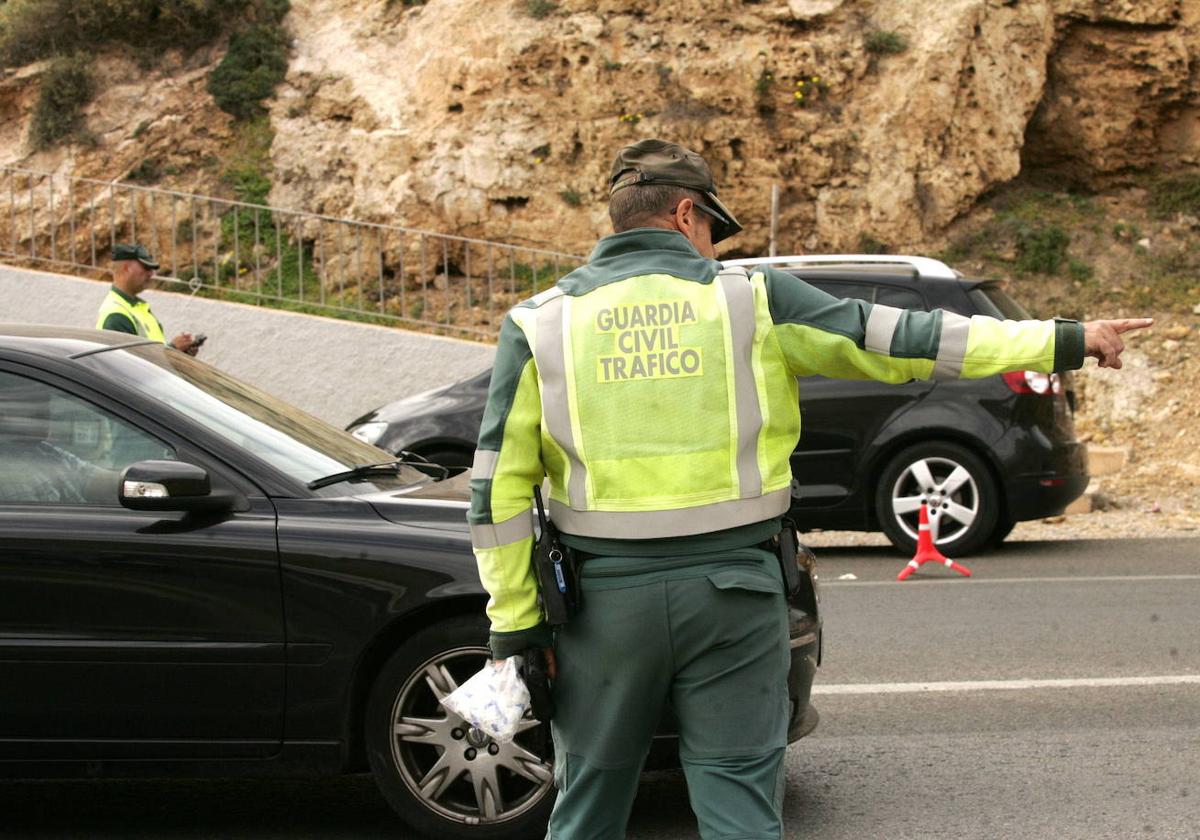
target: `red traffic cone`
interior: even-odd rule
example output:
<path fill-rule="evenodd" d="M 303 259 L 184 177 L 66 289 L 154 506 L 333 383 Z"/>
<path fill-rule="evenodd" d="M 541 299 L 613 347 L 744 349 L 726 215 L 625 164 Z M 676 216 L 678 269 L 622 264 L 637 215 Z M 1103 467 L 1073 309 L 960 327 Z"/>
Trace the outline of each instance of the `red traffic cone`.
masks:
<path fill-rule="evenodd" d="M 916 552 L 913 558 L 897 576 L 897 581 L 904 581 L 923 564 L 929 562 L 940 562 L 948 568 L 964 576 L 970 577 L 971 573 L 969 569 L 944 556 L 935 546 L 932 538 L 927 505 L 923 502 L 920 509 L 918 542 Z"/>

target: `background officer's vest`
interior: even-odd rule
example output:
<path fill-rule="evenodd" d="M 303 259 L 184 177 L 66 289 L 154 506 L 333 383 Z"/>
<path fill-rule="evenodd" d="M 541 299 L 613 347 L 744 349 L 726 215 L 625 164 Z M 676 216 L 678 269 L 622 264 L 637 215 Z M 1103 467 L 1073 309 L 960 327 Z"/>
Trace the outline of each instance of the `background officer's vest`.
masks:
<path fill-rule="evenodd" d="M 576 297 L 556 287 L 532 299 L 535 307 L 514 309 L 513 315 L 529 341 L 539 374 L 543 417 L 543 461 L 551 478 L 553 520 L 571 534 L 639 539 L 694 533 L 699 520 L 709 531 L 763 521 L 786 512 L 790 501 L 790 455 L 800 431 L 796 379 L 788 373 L 774 340 L 763 275 L 748 278 L 743 269 L 726 269 L 707 284 L 656 273 L 602 285 Z"/>
<path fill-rule="evenodd" d="M 110 314 L 119 313 L 128 317 L 134 325 L 139 336 L 151 340 L 165 343 L 165 337 L 161 326 L 150 310 L 149 304 L 144 301 L 140 301 L 135 304 L 131 304 L 114 290 L 110 289 L 100 308 L 96 325 L 96 329 L 103 329 L 103 324 Z"/>

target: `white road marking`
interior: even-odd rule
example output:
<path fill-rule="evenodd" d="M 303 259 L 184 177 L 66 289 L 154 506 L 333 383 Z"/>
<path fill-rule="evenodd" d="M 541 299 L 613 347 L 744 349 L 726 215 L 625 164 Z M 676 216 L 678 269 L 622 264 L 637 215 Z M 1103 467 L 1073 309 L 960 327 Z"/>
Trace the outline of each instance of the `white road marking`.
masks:
<path fill-rule="evenodd" d="M 1004 584 L 1110 583 L 1117 582 L 1121 583 L 1187 581 L 1200 581 L 1200 574 L 1177 574 L 1173 575 L 1121 575 L 1086 577 L 1041 577 L 981 578 L 975 577 L 968 579 L 957 577 L 919 578 L 913 577 L 902 583 L 897 582 L 893 577 L 886 580 L 863 581 L 819 580 L 820 587 L 852 587 L 857 588 L 883 586 L 914 589 L 914 581 L 920 585 L 941 584 L 952 584 L 971 587 L 981 585 Z"/>
<path fill-rule="evenodd" d="M 812 695 L 879 695 L 888 694 L 1014 690 L 1099 688 L 1168 686 L 1183 685 L 1200 685 L 1200 674 L 1107 678 L 1087 678 L 996 680 L 946 682 L 814 685 L 812 689 Z"/>

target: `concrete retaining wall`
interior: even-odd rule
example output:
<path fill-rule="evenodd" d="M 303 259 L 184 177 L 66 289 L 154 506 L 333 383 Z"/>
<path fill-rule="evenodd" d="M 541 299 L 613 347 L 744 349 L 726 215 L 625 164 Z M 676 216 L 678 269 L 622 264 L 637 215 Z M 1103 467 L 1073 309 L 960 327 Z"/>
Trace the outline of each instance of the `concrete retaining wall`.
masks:
<path fill-rule="evenodd" d="M 209 336 L 198 357 L 339 427 L 379 405 L 470 376 L 493 364 L 494 346 L 406 331 L 152 290 L 144 295 L 169 336 L 186 331 Z M 106 283 L 0 265 L 0 321 L 91 328 L 95 325 L 98 307 L 108 288 Z"/>

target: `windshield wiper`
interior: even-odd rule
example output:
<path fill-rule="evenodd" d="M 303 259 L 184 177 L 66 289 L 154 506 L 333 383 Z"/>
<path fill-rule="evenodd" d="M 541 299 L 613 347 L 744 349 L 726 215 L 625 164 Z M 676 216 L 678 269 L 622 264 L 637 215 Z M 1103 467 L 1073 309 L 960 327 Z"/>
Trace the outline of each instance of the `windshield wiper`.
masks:
<path fill-rule="evenodd" d="M 402 460 L 395 460 L 381 463 L 357 465 L 348 470 L 336 473 L 313 480 L 306 484 L 309 489 L 317 489 L 337 483 L 363 477 L 377 473 L 385 473 L 397 474 L 398 468 L 406 462 Z"/>
<path fill-rule="evenodd" d="M 431 467 L 441 471 L 441 480 L 449 475 L 448 469 L 440 465 L 434 464 L 423 457 L 412 452 L 402 451 L 399 459 L 380 463 L 357 465 L 348 470 L 336 473 L 310 481 L 306 486 L 312 490 L 319 489 L 337 483 L 366 477 L 372 474 L 385 473 L 396 474 L 401 466 L 417 466 L 427 468 Z"/>

